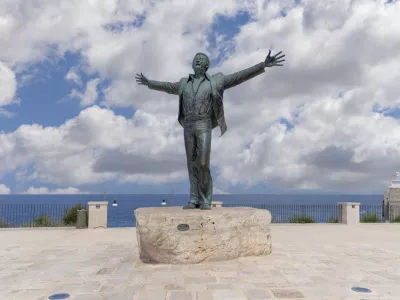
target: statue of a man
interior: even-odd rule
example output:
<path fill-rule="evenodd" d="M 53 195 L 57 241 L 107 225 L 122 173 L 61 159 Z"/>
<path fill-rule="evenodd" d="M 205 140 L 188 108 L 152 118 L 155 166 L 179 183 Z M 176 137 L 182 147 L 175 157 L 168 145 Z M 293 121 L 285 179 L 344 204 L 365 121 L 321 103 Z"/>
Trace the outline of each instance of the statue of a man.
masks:
<path fill-rule="evenodd" d="M 272 57 L 270 51 L 264 61 L 249 68 L 229 75 L 224 75 L 220 73 L 210 76 L 207 72 L 210 62 L 208 56 L 203 53 L 197 53 L 194 58 L 192 64 L 194 73 L 174 83 L 149 80 L 141 73 L 136 75 L 136 81 L 141 85 L 146 85 L 151 89 L 161 91 L 179 96 L 179 110 L 178 121 L 184 129 L 184 141 L 185 145 L 190 185 L 190 196 L 189 203 L 182 208 L 187 209 L 192 209 L 199 208 L 202 210 L 207 210 L 211 209 L 212 196 L 212 179 L 209 168 L 211 144 L 211 130 L 219 125 L 221 132 L 221 137 L 227 129 L 224 116 L 223 101 L 223 95 L 224 91 L 265 72 L 263 68 L 277 66 L 282 66 L 284 56 L 281 51 Z"/>

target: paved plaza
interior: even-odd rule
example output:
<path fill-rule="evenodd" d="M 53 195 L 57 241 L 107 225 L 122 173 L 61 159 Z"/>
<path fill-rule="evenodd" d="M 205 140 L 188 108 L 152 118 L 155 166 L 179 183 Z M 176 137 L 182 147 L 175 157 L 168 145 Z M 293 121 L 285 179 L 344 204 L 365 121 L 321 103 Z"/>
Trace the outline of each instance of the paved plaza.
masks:
<path fill-rule="evenodd" d="M 355 226 L 336 224 L 271 224 L 273 254 L 265 257 L 242 258 L 225 262 L 217 262 L 194 265 L 154 265 L 144 264 L 139 260 L 135 228 L 83 229 L 0 229 L 0 300 L 44 300 L 54 293 L 67 293 L 71 295 L 68 300 L 112 299 L 117 300 L 220 300 L 305 299 L 321 300 L 326 299 L 387 299 L 400 300 L 400 224 L 362 224 Z M 357 293 L 350 289 L 355 286 L 369 288 L 373 293 Z"/>

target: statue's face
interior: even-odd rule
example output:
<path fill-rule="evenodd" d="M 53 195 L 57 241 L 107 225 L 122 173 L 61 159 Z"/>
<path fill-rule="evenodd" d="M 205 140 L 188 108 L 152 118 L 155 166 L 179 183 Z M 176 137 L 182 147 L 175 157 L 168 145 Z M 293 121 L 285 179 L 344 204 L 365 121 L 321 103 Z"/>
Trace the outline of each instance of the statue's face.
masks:
<path fill-rule="evenodd" d="M 194 58 L 192 64 L 193 69 L 196 73 L 196 71 L 199 73 L 205 73 L 208 68 L 208 57 L 202 54 L 197 54 Z"/>

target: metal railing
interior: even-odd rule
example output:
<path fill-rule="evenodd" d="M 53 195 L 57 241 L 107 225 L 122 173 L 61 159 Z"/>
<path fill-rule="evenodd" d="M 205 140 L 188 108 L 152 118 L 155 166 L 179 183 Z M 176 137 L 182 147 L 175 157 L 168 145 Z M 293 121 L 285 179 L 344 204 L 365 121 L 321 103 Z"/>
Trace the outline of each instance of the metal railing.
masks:
<path fill-rule="evenodd" d="M 340 219 L 339 212 L 339 206 L 335 204 L 331 205 L 297 205 L 275 204 L 226 204 L 224 203 L 223 207 L 251 207 L 261 209 L 265 209 L 270 211 L 272 216 L 272 223 L 338 223 Z"/>
<path fill-rule="evenodd" d="M 0 204 L 0 228 L 27 227 L 50 227 L 75 226 L 77 212 L 77 208 L 71 209 L 78 204 L 62 204 L 54 203 L 52 204 Z M 223 207 L 250 207 L 269 210 L 271 213 L 273 223 L 341 223 L 342 218 L 341 216 L 342 210 L 340 204 L 324 205 L 315 204 L 305 205 L 269 204 L 228 204 L 224 203 Z M 393 222 L 400 222 L 400 205 L 390 205 L 388 210 L 389 216 L 383 216 L 383 212 L 382 205 L 360 205 L 360 222 L 365 223 L 376 223 L 388 221 Z M 134 221 L 130 218 L 125 220 L 125 215 L 117 215 L 119 221 L 125 221 L 135 227 Z M 82 204 L 78 203 L 83 209 L 86 208 L 86 204 Z M 113 211 L 110 210 L 108 214 L 110 218 Z"/>
<path fill-rule="evenodd" d="M 365 205 L 361 204 L 360 207 L 360 222 L 363 223 L 380 223 L 385 221 L 384 215 L 383 212 L 383 206 L 378 204 L 379 205 L 373 205 L 369 204 Z"/>
<path fill-rule="evenodd" d="M 57 204 L 0 204 L 0 228 L 32 227 L 51 227 L 74 226 L 76 222 L 77 212 L 76 203 L 75 205 Z M 79 203 L 80 209 L 86 206 Z"/>

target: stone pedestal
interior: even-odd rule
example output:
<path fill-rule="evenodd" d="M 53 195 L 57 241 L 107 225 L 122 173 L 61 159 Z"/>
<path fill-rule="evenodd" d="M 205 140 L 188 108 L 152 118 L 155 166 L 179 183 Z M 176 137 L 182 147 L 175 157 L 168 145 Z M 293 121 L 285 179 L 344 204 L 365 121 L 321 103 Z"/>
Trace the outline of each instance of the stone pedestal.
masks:
<path fill-rule="evenodd" d="M 153 207 L 151 208 L 139 208 L 135 210 L 136 222 L 136 231 L 140 257 L 143 262 L 154 263 L 179 264 L 192 264 L 210 261 L 220 261 L 233 259 L 238 257 L 267 255 L 271 253 L 272 249 L 270 229 L 271 213 L 266 210 L 244 207 L 221 207 L 206 211 L 196 210 L 184 210 L 180 207 Z"/>
<path fill-rule="evenodd" d="M 107 228 L 108 208 L 108 202 L 106 201 L 90 201 L 92 202 L 88 202 L 88 228 Z"/>

